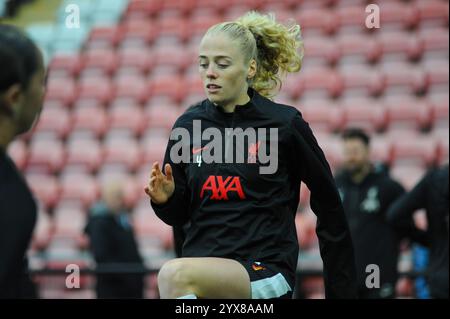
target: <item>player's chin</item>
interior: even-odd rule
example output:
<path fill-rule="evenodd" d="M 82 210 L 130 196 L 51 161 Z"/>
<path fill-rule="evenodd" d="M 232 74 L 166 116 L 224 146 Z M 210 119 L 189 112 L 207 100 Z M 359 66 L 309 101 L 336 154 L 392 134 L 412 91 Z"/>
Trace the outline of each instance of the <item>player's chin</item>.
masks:
<path fill-rule="evenodd" d="M 222 99 L 216 95 L 212 94 L 206 93 L 207 97 L 212 103 L 217 104 L 221 104 Z"/>

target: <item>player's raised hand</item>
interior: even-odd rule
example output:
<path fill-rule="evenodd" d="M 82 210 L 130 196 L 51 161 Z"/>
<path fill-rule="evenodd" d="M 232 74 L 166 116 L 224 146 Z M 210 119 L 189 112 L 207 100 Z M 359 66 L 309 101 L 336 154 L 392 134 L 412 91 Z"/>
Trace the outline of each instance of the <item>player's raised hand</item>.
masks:
<path fill-rule="evenodd" d="M 175 189 L 175 185 L 170 164 L 165 164 L 165 174 L 160 170 L 159 163 L 155 162 L 152 167 L 149 184 L 145 189 L 146 193 L 155 204 L 162 204 L 166 203 L 173 193 Z"/>

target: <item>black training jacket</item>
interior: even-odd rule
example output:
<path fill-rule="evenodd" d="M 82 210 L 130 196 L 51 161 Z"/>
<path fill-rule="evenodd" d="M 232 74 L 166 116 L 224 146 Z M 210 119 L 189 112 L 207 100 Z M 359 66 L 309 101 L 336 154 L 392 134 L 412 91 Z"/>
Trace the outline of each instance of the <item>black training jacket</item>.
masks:
<path fill-rule="evenodd" d="M 29 246 L 37 217 L 37 205 L 33 196 L 25 180 L 9 156 L 0 148 L 0 298 L 15 299 L 24 296 L 23 285 L 26 281 L 30 281 L 26 274 L 28 266 L 26 258 L 26 252 Z"/>
<path fill-rule="evenodd" d="M 245 144 L 236 148 L 235 139 L 231 145 L 223 145 L 227 153 L 230 148 L 235 152 L 244 152 L 245 163 L 197 163 L 200 147 L 205 151 L 212 138 L 202 141 L 202 145 L 189 145 L 190 163 L 174 164 L 170 157 L 171 147 L 179 141 L 169 140 L 164 162 L 172 165 L 175 182 L 175 191 L 167 203 L 161 205 L 151 204 L 159 219 L 170 225 L 181 225 L 191 221 L 182 250 L 183 257 L 217 257 L 230 258 L 240 261 L 261 261 L 281 271 L 293 288 L 299 249 L 294 219 L 299 201 L 300 181 L 304 182 L 311 191 L 311 207 L 318 217 L 317 228 L 321 254 L 324 264 L 324 278 L 327 298 L 356 298 L 356 275 L 352 242 L 342 205 L 330 168 L 308 124 L 294 107 L 278 104 L 249 89 L 250 101 L 244 105 L 238 105 L 233 113 L 226 113 L 207 99 L 190 107 L 175 123 L 174 128 L 185 128 L 193 135 L 193 120 L 201 120 L 202 131 L 211 127 L 217 128 L 225 137 L 225 128 L 267 128 L 267 135 L 259 138 L 258 143 L 269 143 L 269 128 L 278 128 L 278 167 L 275 173 L 263 175 L 259 171 L 260 164 L 258 146 Z M 255 153 L 258 158 L 255 162 Z"/>
<path fill-rule="evenodd" d="M 398 199 L 390 208 L 387 214 L 388 221 L 396 225 L 404 218 L 410 218 L 417 209 L 426 209 L 428 228 L 427 232 L 430 240 L 429 246 L 430 252 L 429 263 L 427 271 L 427 276 L 430 287 L 430 293 L 433 298 L 449 298 L 449 167 L 448 164 L 438 169 L 431 169 L 412 190 Z"/>

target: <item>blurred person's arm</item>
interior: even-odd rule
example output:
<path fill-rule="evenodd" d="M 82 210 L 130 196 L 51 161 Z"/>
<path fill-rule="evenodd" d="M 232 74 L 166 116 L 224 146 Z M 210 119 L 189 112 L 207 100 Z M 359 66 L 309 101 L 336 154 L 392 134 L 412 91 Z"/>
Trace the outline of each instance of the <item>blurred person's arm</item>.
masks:
<path fill-rule="evenodd" d="M 398 229 L 403 229 L 403 234 L 424 245 L 428 245 L 429 241 L 427 232 L 418 229 L 415 225 L 413 219 L 413 215 L 415 211 L 425 208 L 426 204 L 426 199 L 427 181 L 429 177 L 428 173 L 409 193 L 405 193 L 390 205 L 386 214 L 386 221 Z"/>
<path fill-rule="evenodd" d="M 413 217 L 409 215 L 400 216 L 395 223 L 390 223 L 387 219 L 387 211 L 392 204 L 406 193 L 404 188 L 397 182 L 393 181 L 393 184 L 389 188 L 388 196 L 389 196 L 387 201 L 388 205 L 385 211 L 385 218 L 389 224 L 393 227 L 397 234 L 402 238 L 406 238 L 422 245 L 428 245 L 429 241 L 427 232 L 416 227 Z"/>

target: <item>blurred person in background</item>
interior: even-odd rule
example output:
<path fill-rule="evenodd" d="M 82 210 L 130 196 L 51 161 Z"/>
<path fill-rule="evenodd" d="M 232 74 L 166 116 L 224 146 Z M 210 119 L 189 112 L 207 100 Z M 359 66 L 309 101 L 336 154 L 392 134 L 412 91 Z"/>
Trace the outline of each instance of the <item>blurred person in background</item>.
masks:
<path fill-rule="evenodd" d="M 9 298 L 35 297 L 35 292 L 31 280 L 27 274 L 28 265 L 26 253 L 30 243 L 37 216 L 37 204 L 24 178 L 6 152 L 9 144 L 19 135 L 29 131 L 38 118 L 42 108 L 45 89 L 45 70 L 42 56 L 36 45 L 17 28 L 9 25 L 0 25 L 0 186 L 0 298 Z"/>
<path fill-rule="evenodd" d="M 240 145 L 233 138 L 225 152 L 213 149 L 221 154 L 218 162 L 202 162 L 201 155 L 209 146 L 187 144 L 190 162 L 175 163 L 171 155 L 175 140 L 171 139 L 167 147 L 162 171 L 158 163 L 153 163 L 149 184 L 145 190 L 158 217 L 169 225 L 181 226 L 190 221 L 181 250 L 182 258 L 173 259 L 164 264 L 157 277 L 161 298 L 251 298 L 255 299 L 292 298 L 297 266 L 299 248 L 294 220 L 299 200 L 300 184 L 303 180 L 311 191 L 311 207 L 318 217 L 317 231 L 324 267 L 325 294 L 327 298 L 356 298 L 356 277 L 351 238 L 340 198 L 329 165 L 310 128 L 296 108 L 275 103 L 270 99 L 280 83 L 279 73 L 300 71 L 302 55 L 297 49 L 301 46 L 300 27 L 296 24 L 288 27 L 277 22 L 272 15 L 250 12 L 236 20 L 215 25 L 207 31 L 200 44 L 198 64 L 207 99 L 193 105 L 175 122 L 174 128 L 184 128 L 192 137 L 194 120 L 200 120 L 202 126 L 212 127 L 223 136 L 228 129 L 276 128 L 279 132 L 280 140 L 265 135 L 262 142 Z M 276 143 L 279 148 L 275 154 L 279 163 L 273 172 L 265 174 L 258 171 L 261 166 L 258 147 Z M 247 160 L 242 164 L 222 159 L 228 149 L 232 154 L 243 153 Z"/>
<path fill-rule="evenodd" d="M 427 223 L 427 231 L 429 238 L 429 261 L 426 273 L 431 298 L 449 299 L 449 168 L 448 163 L 440 168 L 430 169 L 412 190 L 399 198 L 392 204 L 387 213 L 387 220 L 393 225 L 397 225 L 402 219 L 411 218 L 415 211 L 422 209 L 426 209 Z"/>
<path fill-rule="evenodd" d="M 136 299 L 143 298 L 144 280 L 144 275 L 145 269 L 142 258 L 139 252 L 133 229 L 130 223 L 130 216 L 128 210 L 124 204 L 122 186 L 118 181 L 106 184 L 102 187 L 102 199 L 91 207 L 88 222 L 85 228 L 85 233 L 89 236 L 91 250 L 97 265 L 97 271 L 98 271 L 96 287 L 97 298 L 103 299 L 116 298 L 131 298 Z M 126 272 L 114 274 L 113 273 L 103 274 L 100 272 L 113 272 L 121 267 L 127 267 Z"/>
<path fill-rule="evenodd" d="M 398 277 L 398 261 L 400 250 L 400 240 L 404 237 L 409 237 L 422 243 L 426 243 L 426 234 L 415 227 L 412 218 L 402 218 L 395 228 L 386 222 L 386 213 L 389 206 L 405 192 L 404 188 L 396 181 L 390 177 L 385 167 L 374 165 L 370 160 L 370 138 L 363 130 L 356 128 L 351 128 L 342 133 L 343 142 L 344 167 L 336 176 L 336 183 L 339 190 L 352 236 L 354 246 L 358 280 L 359 297 L 363 299 L 394 298 L 396 285 Z M 372 264 L 379 266 L 380 276 L 380 288 L 368 288 L 366 282 L 367 277 L 372 271 L 365 268 Z"/>

